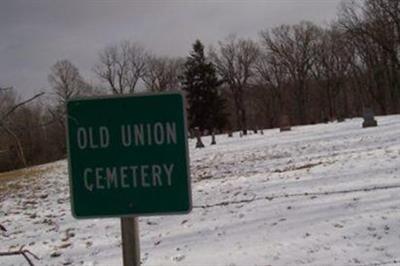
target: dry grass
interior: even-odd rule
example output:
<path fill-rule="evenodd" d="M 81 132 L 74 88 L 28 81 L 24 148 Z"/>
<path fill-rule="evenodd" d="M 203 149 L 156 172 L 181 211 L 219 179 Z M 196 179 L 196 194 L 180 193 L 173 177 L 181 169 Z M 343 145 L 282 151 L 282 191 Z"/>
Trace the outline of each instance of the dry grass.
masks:
<path fill-rule="evenodd" d="M 26 181 L 33 180 L 41 176 L 53 168 L 49 166 L 46 167 L 42 166 L 38 166 L 36 167 L 32 167 L 6 172 L 0 173 L 0 195 L 4 192 L 9 192 L 17 190 L 21 187 L 26 186 Z M 19 184 L 23 182 L 20 182 L 17 181 L 25 181 L 24 184 Z"/>
<path fill-rule="evenodd" d="M 47 169 L 39 167 L 30 167 L 32 168 L 27 168 L 15 170 L 13 171 L 0 173 L 0 182 L 11 180 L 15 180 L 24 176 L 37 176 L 45 172 Z"/>

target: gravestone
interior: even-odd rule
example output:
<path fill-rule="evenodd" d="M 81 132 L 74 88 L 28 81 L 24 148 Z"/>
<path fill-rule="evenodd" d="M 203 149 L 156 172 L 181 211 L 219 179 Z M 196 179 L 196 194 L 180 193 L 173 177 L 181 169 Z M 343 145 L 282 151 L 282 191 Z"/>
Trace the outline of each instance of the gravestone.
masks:
<path fill-rule="evenodd" d="M 286 131 L 290 131 L 291 129 L 290 124 L 290 120 L 288 116 L 289 115 L 282 115 L 280 121 L 280 132 Z"/>
<path fill-rule="evenodd" d="M 195 135 L 193 129 L 190 129 L 189 132 L 189 138 L 191 139 L 195 138 Z"/>
<path fill-rule="evenodd" d="M 337 118 L 337 122 L 340 123 L 345 121 L 345 117 L 343 116 L 338 116 Z"/>
<path fill-rule="evenodd" d="M 374 118 L 374 114 L 372 108 L 365 108 L 364 111 L 363 116 L 364 120 L 362 126 L 364 128 L 371 127 L 375 127 L 377 126 L 377 122 Z"/>
<path fill-rule="evenodd" d="M 195 130 L 196 142 L 196 146 L 194 147 L 198 148 L 202 148 L 204 147 L 204 143 L 203 145 L 201 138 L 201 133 L 199 128 L 197 127 L 193 130 Z"/>
<path fill-rule="evenodd" d="M 214 131 L 212 131 L 211 136 L 212 140 L 211 141 L 211 145 L 215 145 L 216 143 L 215 135 Z"/>

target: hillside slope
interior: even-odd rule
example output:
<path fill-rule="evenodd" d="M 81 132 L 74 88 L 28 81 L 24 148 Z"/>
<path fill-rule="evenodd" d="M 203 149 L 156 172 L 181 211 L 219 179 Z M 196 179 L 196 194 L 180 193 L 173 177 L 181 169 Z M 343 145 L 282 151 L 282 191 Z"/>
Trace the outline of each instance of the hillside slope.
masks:
<path fill-rule="evenodd" d="M 361 129 L 362 120 L 357 118 L 340 123 L 295 127 L 290 132 L 280 133 L 277 129 L 264 131 L 265 135 L 251 135 L 244 138 L 217 136 L 217 146 L 208 146 L 210 139 L 205 138 L 206 149 L 193 149 L 195 143 L 190 141 L 191 168 L 193 183 L 193 211 L 188 215 L 140 218 L 141 246 L 143 265 L 381 265 L 400 265 L 400 116 L 377 117 L 379 127 Z M 40 257 L 40 261 L 32 260 L 38 265 L 121 265 L 120 219 L 105 219 L 75 220 L 70 213 L 67 162 L 61 161 L 37 168 L 34 177 L 27 170 L 25 176 L 14 180 L 0 179 L 0 223 L 8 230 L 0 235 L 0 252 L 19 249 L 21 244 Z M 27 265 L 22 256 L 0 257 L 0 265 Z"/>

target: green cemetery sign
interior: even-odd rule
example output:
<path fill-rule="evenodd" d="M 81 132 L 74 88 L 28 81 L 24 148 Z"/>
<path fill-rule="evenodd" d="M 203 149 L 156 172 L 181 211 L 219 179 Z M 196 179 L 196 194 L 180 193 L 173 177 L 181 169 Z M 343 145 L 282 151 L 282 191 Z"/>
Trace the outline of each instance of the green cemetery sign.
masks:
<path fill-rule="evenodd" d="M 181 93 L 163 93 L 161 94 L 139 94 L 130 96 L 74 99 L 67 102 L 69 169 L 72 211 L 75 217 L 79 218 L 90 217 L 116 217 L 134 215 L 147 215 L 177 213 L 185 213 L 191 211 L 191 195 L 184 101 Z"/>

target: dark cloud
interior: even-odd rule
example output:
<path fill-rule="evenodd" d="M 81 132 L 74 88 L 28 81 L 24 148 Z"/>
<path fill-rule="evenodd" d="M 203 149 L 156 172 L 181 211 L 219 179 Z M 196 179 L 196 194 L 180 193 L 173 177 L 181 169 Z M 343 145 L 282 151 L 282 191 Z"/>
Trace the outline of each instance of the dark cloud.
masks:
<path fill-rule="evenodd" d="M 48 88 L 47 76 L 50 68 L 58 59 L 68 59 L 78 66 L 85 77 L 95 79 L 91 70 L 96 61 L 98 51 L 107 45 L 126 39 L 137 41 L 157 54 L 182 56 L 186 55 L 195 39 L 199 38 L 207 45 L 216 43 L 232 33 L 244 37 L 257 38 L 259 31 L 276 25 L 297 23 L 301 20 L 310 20 L 320 24 L 327 23 L 334 18 L 339 0 L 318 0 L 214 1 L 174 1 L 170 0 L 160 1 L 122 1 L 118 0 L 98 1 L 70 0 L 66 1 L 44 0 L 2 0 L 0 8 L 0 86 L 12 85 L 25 95 L 29 95 L 41 88 Z"/>

